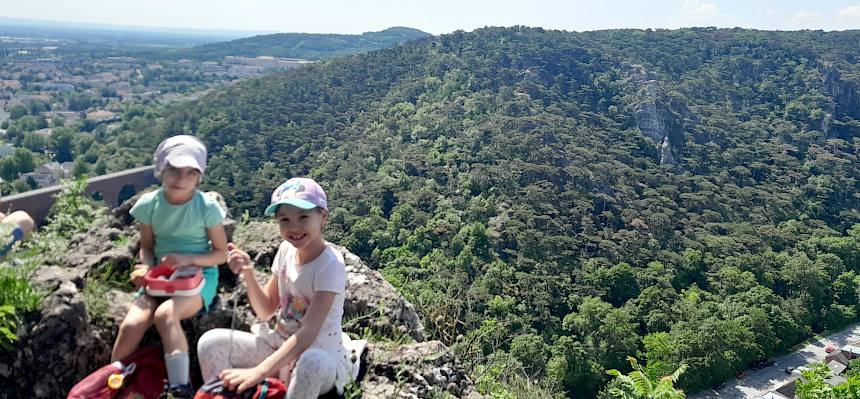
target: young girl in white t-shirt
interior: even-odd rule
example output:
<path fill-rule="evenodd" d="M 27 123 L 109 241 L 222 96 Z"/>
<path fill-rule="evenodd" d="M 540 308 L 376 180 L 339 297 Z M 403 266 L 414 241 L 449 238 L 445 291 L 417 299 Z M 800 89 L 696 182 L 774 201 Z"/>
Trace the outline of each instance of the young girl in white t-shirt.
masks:
<path fill-rule="evenodd" d="M 249 255 L 232 244 L 228 244 L 228 264 L 231 270 L 243 278 L 247 286 L 249 302 L 259 319 L 267 320 L 277 311 L 275 328 L 271 329 L 265 324 L 255 326 L 251 332 L 232 332 L 226 328 L 207 331 L 198 341 L 198 354 L 204 381 L 218 376 L 226 387 L 240 392 L 253 387 L 267 377 L 276 377 L 288 383 L 287 398 L 315 398 L 335 387 L 340 394 L 350 378 L 352 366 L 342 338 L 341 322 L 346 284 L 345 264 L 342 254 L 326 244 L 322 233 L 328 218 L 328 203 L 326 193 L 314 180 L 306 178 L 292 178 L 275 189 L 264 214 L 276 216 L 283 240 L 272 264 L 272 276 L 263 287 L 257 282 Z"/>

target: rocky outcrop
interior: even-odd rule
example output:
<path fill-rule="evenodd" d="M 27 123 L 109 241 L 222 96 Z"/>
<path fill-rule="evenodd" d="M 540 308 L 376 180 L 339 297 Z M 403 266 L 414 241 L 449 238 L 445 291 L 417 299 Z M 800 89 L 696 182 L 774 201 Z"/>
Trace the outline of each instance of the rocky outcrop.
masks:
<path fill-rule="evenodd" d="M 133 295 L 129 290 L 109 289 L 94 291 L 90 286 L 93 275 L 110 272 L 124 275 L 129 271 L 138 249 L 137 238 L 127 213 L 133 199 L 110 213 L 106 222 L 71 240 L 70 247 L 57 264 L 41 266 L 33 280 L 48 293 L 40 312 L 27 315 L 20 324 L 17 351 L 0 353 L 0 398 L 51 398 L 64 397 L 69 388 L 86 375 L 108 362 L 117 328 Z M 426 335 L 422 324 L 413 306 L 376 272 L 345 248 L 337 247 L 345 254 L 349 286 L 345 304 L 344 329 L 357 337 L 368 328 L 377 336 L 403 337 L 416 343 L 400 345 L 372 343 L 368 346 L 368 372 L 361 384 L 364 398 L 412 398 L 435 397 L 444 392 L 457 397 L 480 398 L 467 375 L 443 344 L 437 341 L 424 342 Z M 192 360 L 196 365 L 196 341 L 203 332 L 216 327 L 248 330 L 257 321 L 247 302 L 244 288 L 227 269 L 222 267 L 218 299 L 208 314 L 182 322 L 192 349 Z M 277 225 L 273 223 L 253 222 L 237 227 L 233 221 L 228 221 L 234 241 L 247 250 L 256 261 L 259 279 L 267 279 L 269 266 L 279 243 Z M 157 335 L 152 329 L 143 341 L 158 341 Z M 86 300 L 83 291 L 95 292 L 97 298 Z M 200 382 L 199 370 L 193 369 L 192 381 Z"/>
<path fill-rule="evenodd" d="M 463 379 L 464 371 L 457 368 L 455 360 L 446 347 L 438 341 L 432 341 L 398 346 L 380 344 L 369 345 L 369 365 L 368 376 L 361 385 L 365 397 L 386 398 L 445 397 L 445 392 L 455 397 L 476 399 L 482 397 L 474 389 L 470 380 Z"/>
<path fill-rule="evenodd" d="M 675 165 L 677 164 L 672 153 L 672 147 L 670 142 L 668 136 L 663 138 L 661 145 L 661 159 L 660 164 L 668 164 Z"/>
<path fill-rule="evenodd" d="M 19 342 L 18 351 L 14 353 L 5 353 L 0 359 L 0 393 L 4 398 L 34 397 L 43 398 L 65 397 L 65 393 L 59 389 L 60 384 L 76 381 L 79 375 L 83 375 L 94 365 L 105 363 L 105 356 L 88 349 L 97 346 L 106 346 L 110 349 L 110 335 L 90 326 L 85 306 L 75 283 L 65 280 L 43 303 L 41 313 L 22 325 L 18 330 Z"/>
<path fill-rule="evenodd" d="M 837 107 L 834 111 L 833 115 L 838 118 L 849 116 L 856 119 L 860 119 L 860 98 L 858 98 L 858 88 L 856 83 L 842 79 L 840 72 L 833 64 L 826 64 L 823 69 L 822 74 L 823 81 L 822 83 L 824 91 L 831 96 L 834 102 Z"/>
<path fill-rule="evenodd" d="M 655 76 L 641 69 L 632 74 L 630 79 L 636 86 L 636 103 L 633 110 L 634 118 L 637 125 L 644 135 L 650 138 L 656 143 L 661 143 L 666 136 L 666 125 L 658 107 L 658 84 Z"/>
<path fill-rule="evenodd" d="M 858 98 L 858 87 L 856 83 L 851 81 L 847 81 L 843 79 L 838 69 L 832 63 L 826 63 L 821 71 L 822 79 L 822 89 L 830 96 L 829 107 L 825 110 L 826 114 L 821 123 L 820 130 L 824 133 L 826 138 L 834 137 L 838 136 L 840 132 L 831 130 L 833 119 L 841 120 L 847 117 L 855 119 L 860 119 L 860 98 Z"/>
<path fill-rule="evenodd" d="M 634 121 L 642 133 L 649 138 L 660 148 L 660 164 L 678 165 L 684 140 L 684 133 L 687 129 L 687 125 L 693 122 L 692 114 L 683 102 L 662 93 L 657 75 L 648 71 L 640 65 L 625 64 L 626 85 L 632 94 L 632 102 L 631 107 Z"/>

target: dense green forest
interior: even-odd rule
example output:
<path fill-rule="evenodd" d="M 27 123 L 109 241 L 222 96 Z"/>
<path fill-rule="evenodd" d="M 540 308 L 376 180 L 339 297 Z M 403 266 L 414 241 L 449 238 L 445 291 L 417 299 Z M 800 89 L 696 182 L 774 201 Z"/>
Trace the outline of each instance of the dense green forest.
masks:
<path fill-rule="evenodd" d="M 620 30 L 574 33 L 517 27 L 484 29 L 421 39 L 395 48 L 341 58 L 215 90 L 198 101 L 161 111 L 126 116 L 123 128 L 99 140 L 99 155 L 109 168 L 145 161 L 159 140 L 168 134 L 193 133 L 207 141 L 212 155 L 203 186 L 222 192 L 233 210 L 260 216 L 272 188 L 287 176 L 310 175 L 328 188 L 334 209 L 327 237 L 349 248 L 382 273 L 418 307 L 432 336 L 452 345 L 473 372 L 481 389 L 499 393 L 524 383 L 580 399 L 608 395 L 609 369 L 630 371 L 629 355 L 668 373 L 687 365 L 677 385 L 691 393 L 728 378 L 752 361 L 778 354 L 815 333 L 857 321 L 860 278 L 860 198 L 858 191 L 860 135 L 860 32 L 775 32 L 734 29 Z"/>
<path fill-rule="evenodd" d="M 376 32 L 367 32 L 360 35 L 332 34 L 282 33 L 256 36 L 224 42 L 205 44 L 186 49 L 178 49 L 173 52 L 175 56 L 180 57 L 204 60 L 221 60 L 226 56 L 270 56 L 286 58 L 296 58 L 312 60 L 318 60 L 388 48 L 411 40 L 429 36 L 429 34 L 419 30 L 405 27 L 394 27 Z"/>

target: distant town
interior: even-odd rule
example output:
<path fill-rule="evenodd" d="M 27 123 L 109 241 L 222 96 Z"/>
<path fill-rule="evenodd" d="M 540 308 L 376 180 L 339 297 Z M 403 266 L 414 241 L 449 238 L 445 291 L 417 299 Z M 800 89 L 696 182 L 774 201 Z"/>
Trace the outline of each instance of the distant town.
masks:
<path fill-rule="evenodd" d="M 74 160 L 58 156 L 49 144 L 57 128 L 76 133 L 111 132 L 122 122 L 122 113 L 134 104 L 165 104 L 198 98 L 211 87 L 281 69 L 294 68 L 312 61 L 288 58 L 227 56 L 217 61 L 200 61 L 180 58 L 156 57 L 144 52 L 139 56 L 100 56 L 98 52 L 79 50 L 74 41 L 28 37 L 0 36 L 0 177 L 5 193 L 23 191 L 52 185 L 75 174 Z M 37 155 L 32 159 L 39 164 L 28 165 L 28 161 L 4 162 L 3 158 L 15 156 L 18 147 L 23 147 Z M 18 151 L 19 158 L 29 156 Z"/>

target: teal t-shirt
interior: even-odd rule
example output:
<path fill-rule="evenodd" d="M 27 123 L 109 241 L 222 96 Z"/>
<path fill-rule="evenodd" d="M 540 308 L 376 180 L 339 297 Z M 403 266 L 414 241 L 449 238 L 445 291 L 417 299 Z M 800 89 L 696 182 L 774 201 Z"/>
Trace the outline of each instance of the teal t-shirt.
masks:
<path fill-rule="evenodd" d="M 206 229 L 222 223 L 225 217 L 225 212 L 215 200 L 206 196 L 201 191 L 196 191 L 192 198 L 184 204 L 178 205 L 170 204 L 164 196 L 163 189 L 158 190 L 142 195 L 130 210 L 130 214 L 140 223 L 151 226 L 154 237 L 154 254 L 157 261 L 167 254 L 175 253 L 180 254 L 203 254 L 211 251 L 211 243 Z M 204 267 L 203 271 L 206 282 L 201 293 L 207 308 L 217 290 L 218 272 L 218 267 Z"/>

